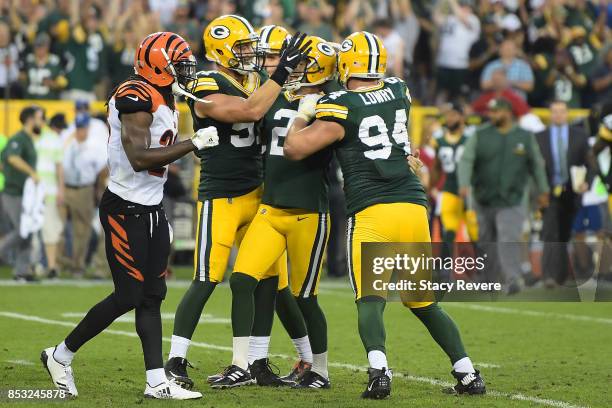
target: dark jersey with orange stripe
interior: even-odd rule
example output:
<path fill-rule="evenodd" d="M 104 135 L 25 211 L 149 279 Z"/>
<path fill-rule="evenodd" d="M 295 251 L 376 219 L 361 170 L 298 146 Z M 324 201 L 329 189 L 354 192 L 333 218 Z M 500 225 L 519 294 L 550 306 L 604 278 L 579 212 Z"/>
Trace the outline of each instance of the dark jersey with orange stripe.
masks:
<path fill-rule="evenodd" d="M 153 208 L 159 205 L 163 197 L 163 188 L 167 175 L 167 166 L 145 171 L 134 171 L 123 148 L 121 140 L 121 115 L 139 112 L 147 112 L 151 114 L 153 119 L 149 129 L 151 137 L 148 147 L 155 148 L 161 148 L 173 144 L 176 140 L 178 129 L 178 113 L 175 109 L 174 98 L 169 88 L 162 88 L 152 85 L 142 78 L 137 77 L 127 80 L 119 85 L 108 104 L 108 121 L 110 128 L 110 134 L 108 148 L 110 179 L 108 190 L 121 199 L 130 203 L 131 208 L 125 210 Z"/>
<path fill-rule="evenodd" d="M 254 123 L 227 123 L 208 118 L 200 118 L 195 113 L 193 101 L 188 100 L 193 120 L 194 131 L 210 126 L 216 126 L 219 138 L 219 145 L 196 153 L 201 160 L 200 181 L 198 193 L 199 201 L 223 197 L 234 197 L 246 194 L 259 186 L 262 182 L 263 173 L 262 164 L 261 146 L 256 136 Z M 218 93 L 246 98 L 259 87 L 263 80 L 262 74 L 252 73 L 247 76 L 245 83 L 241 84 L 227 74 L 215 71 L 203 71 L 197 73 L 197 81 L 194 93 L 199 98 L 204 98 L 209 95 Z"/>

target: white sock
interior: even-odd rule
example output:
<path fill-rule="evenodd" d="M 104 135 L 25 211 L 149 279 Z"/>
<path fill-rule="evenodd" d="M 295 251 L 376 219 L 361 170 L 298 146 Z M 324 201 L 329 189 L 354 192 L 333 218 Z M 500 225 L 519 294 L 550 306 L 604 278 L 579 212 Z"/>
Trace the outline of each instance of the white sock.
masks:
<path fill-rule="evenodd" d="M 165 374 L 165 372 L 163 368 L 158 368 L 156 369 L 146 370 L 146 380 L 149 385 L 149 386 L 154 387 L 162 383 L 163 383 L 167 382 L 167 378 Z"/>
<path fill-rule="evenodd" d="M 248 369 L 249 341 L 248 335 L 243 337 L 233 337 L 233 357 L 232 364 L 238 366 L 244 370 Z"/>
<path fill-rule="evenodd" d="M 248 363 L 251 364 L 255 361 L 264 358 L 268 358 L 268 353 L 270 340 L 270 336 L 250 336 L 249 340 Z"/>
<path fill-rule="evenodd" d="M 61 342 L 56 348 L 53 354 L 53 358 L 60 363 L 64 365 L 70 365 L 74 357 L 75 353 L 68 349 L 64 341 Z"/>
<path fill-rule="evenodd" d="M 389 368 L 386 356 L 382 351 L 377 350 L 373 350 L 368 353 L 368 358 L 370 367 L 376 369 L 380 370 L 384 368 Z"/>
<path fill-rule="evenodd" d="M 310 344 L 308 335 L 305 336 L 300 338 L 292 339 L 292 341 L 301 360 L 308 363 L 313 364 L 313 355 Z"/>
<path fill-rule="evenodd" d="M 470 358 L 469 357 L 465 357 L 453 363 L 453 368 L 455 372 L 462 373 L 475 373 L 475 370 L 472 363 Z"/>
<path fill-rule="evenodd" d="M 191 341 L 190 339 L 186 338 L 180 336 L 172 335 L 171 342 L 171 347 L 169 355 L 169 358 L 179 357 L 182 358 L 186 358 L 187 351 L 190 345 Z"/>
<path fill-rule="evenodd" d="M 322 376 L 327 379 L 329 378 L 328 369 L 328 351 L 319 354 L 313 353 L 313 362 L 311 370 Z"/>

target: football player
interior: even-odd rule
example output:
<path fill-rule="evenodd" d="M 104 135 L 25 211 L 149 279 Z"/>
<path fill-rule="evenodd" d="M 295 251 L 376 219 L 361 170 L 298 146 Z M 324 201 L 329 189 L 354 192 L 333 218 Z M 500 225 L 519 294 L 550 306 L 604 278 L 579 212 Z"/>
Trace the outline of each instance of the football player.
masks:
<path fill-rule="evenodd" d="M 234 334 L 234 351 L 233 364 L 213 386 L 231 385 L 233 376 L 246 370 L 247 350 L 239 346 L 242 341 L 247 341 L 258 304 L 254 303 L 254 295 L 259 281 L 265 278 L 272 265 L 287 251 L 291 269 L 290 287 L 305 321 L 312 349 L 313 366 L 297 378 L 296 388 L 330 388 L 327 366 L 327 326 L 325 317 L 318 303 L 317 297 L 322 261 L 329 232 L 329 223 L 326 170 L 331 156 L 331 151 L 323 151 L 302 161 L 290 161 L 284 158 L 282 148 L 287 130 L 298 114 L 298 108 L 301 103 L 315 103 L 321 95 L 322 87 L 334 77 L 336 53 L 332 47 L 319 37 L 306 37 L 312 46 L 306 58 L 294 72 L 285 86 L 290 89 L 280 95 L 260 123 L 261 135 L 266 143 L 264 189 L 262 203 L 248 229 L 240 247 L 230 282 L 233 297 L 232 306 L 232 323 Z M 249 360 L 268 358 L 269 333 L 267 337 L 252 337 L 251 342 L 255 341 L 254 354 Z M 262 40 L 267 37 L 264 29 Z M 251 375 L 257 375 L 251 367 Z"/>
<path fill-rule="evenodd" d="M 468 234 L 472 242 L 476 242 L 478 235 L 476 215 L 472 209 L 467 209 L 465 204 L 459 195 L 458 188 L 457 167 L 462 155 L 464 144 L 468 137 L 465 131 L 465 121 L 462 107 L 457 103 L 451 103 L 441 108 L 445 119 L 441 135 L 433 140 L 433 146 L 436 152 L 436 157 L 431 185 L 437 185 L 439 178 L 444 174 L 445 180 L 439 197 L 440 207 L 440 216 L 443 229 L 443 236 L 445 256 L 452 256 L 452 246 L 455 240 L 461 221 L 465 221 L 467 226 Z"/>
<path fill-rule="evenodd" d="M 283 273 L 279 278 L 279 283 L 275 306 L 277 315 L 291 339 L 297 351 L 299 358 L 288 375 L 281 378 L 284 382 L 294 383 L 307 371 L 311 368 L 313 360 L 311 347 L 305 322 L 297 303 L 289 287 L 288 275 Z M 265 63 L 263 67 L 268 76 L 272 75 L 276 69 L 280 55 L 280 51 L 284 42 L 291 36 L 288 30 L 281 26 L 275 25 L 262 26 L 258 31 L 259 37 L 259 49 L 265 53 Z M 255 341 L 250 341 L 249 361 L 253 360 L 251 356 L 255 355 Z M 264 129 L 258 128 L 259 133 Z"/>
<path fill-rule="evenodd" d="M 383 317 L 386 299 L 381 296 L 363 296 L 361 261 L 361 242 L 430 242 L 425 192 L 417 177 L 405 163 L 406 155 L 410 153 L 407 122 L 411 101 L 407 87 L 401 79 L 392 77 L 382 80 L 386 67 L 386 51 L 380 39 L 369 32 L 357 32 L 344 39 L 338 55 L 338 73 L 345 90 L 332 93 L 320 99 L 317 105 L 303 104 L 287 135 L 283 148 L 286 158 L 301 160 L 329 146 L 333 147 L 342 169 L 347 203 L 349 272 L 357 306 L 359 333 L 367 353 L 370 366 L 368 384 L 361 397 L 378 399 L 390 396 L 392 375 L 385 355 L 385 332 Z M 466 353 L 456 326 L 450 317 L 434 302 L 405 302 L 406 306 L 424 323 L 432 336 L 448 355 L 453 365 L 452 373 L 459 382 L 452 390 L 458 393 L 485 393 L 485 385 Z M 312 124 L 308 125 L 310 118 L 317 118 Z"/>
<path fill-rule="evenodd" d="M 204 30 L 203 37 L 207 59 L 215 63 L 218 70 L 199 72 L 192 84 L 194 96 L 213 102 L 209 103 L 188 99 L 195 130 L 212 126 L 218 130 L 219 146 L 197 152 L 201 165 L 197 209 L 198 221 L 193 280 L 177 309 L 169 359 L 165 365 L 167 376 L 187 388 L 193 387 L 193 380 L 188 377 L 186 353 L 204 306 L 218 283 L 223 281 L 232 246 L 239 244 L 256 212 L 261 199 L 262 169 L 261 147 L 256 139 L 255 122 L 261 119 L 275 101 L 288 77 L 302 59 L 308 47 L 303 35 L 297 35 L 282 49 L 276 71 L 264 84 L 261 70 L 264 55 L 257 49 L 258 36 L 249 22 L 241 16 L 226 15 L 214 19 Z M 278 268 L 287 268 L 286 259 L 279 259 L 270 272 L 270 279 L 263 280 L 258 290 L 257 300 L 262 299 L 262 308 L 274 309 L 274 296 L 278 283 Z M 255 371 L 259 372 L 258 384 L 277 384 L 281 380 L 270 370 L 266 359 L 254 363 Z M 273 317 L 259 319 L 253 330 L 253 336 L 269 333 Z M 243 375 L 236 375 L 231 387 L 253 383 L 249 373 L 245 371 Z M 248 348 L 248 336 L 243 346 Z"/>
<path fill-rule="evenodd" d="M 93 307 L 61 344 L 44 350 L 40 357 L 55 386 L 74 397 L 78 395 L 71 366 L 74 355 L 83 345 L 101 332 L 120 316 L 135 308 L 137 332 L 142 344 L 146 371 L 145 397 L 164 399 L 192 399 L 201 397 L 201 393 L 185 390 L 166 378 L 163 367 L 162 346 L 162 331 L 160 307 L 166 293 L 165 273 L 170 248 L 171 234 L 161 202 L 169 163 L 193 151 L 210 148 L 219 142 L 214 127 L 201 129 L 189 140 L 177 142 L 178 111 L 175 105 L 173 90 L 180 89 L 182 93 L 189 93 L 186 84 L 194 79 L 196 62 L 188 43 L 178 35 L 170 32 L 157 32 L 146 37 L 136 52 L 134 64 L 136 75 L 121 83 L 112 93 L 108 102 L 108 121 L 111 130 L 108 145 L 110 182 L 102 198 L 100 206 L 100 219 L 105 232 L 106 255 L 111 270 L 115 288 L 114 292 Z"/>

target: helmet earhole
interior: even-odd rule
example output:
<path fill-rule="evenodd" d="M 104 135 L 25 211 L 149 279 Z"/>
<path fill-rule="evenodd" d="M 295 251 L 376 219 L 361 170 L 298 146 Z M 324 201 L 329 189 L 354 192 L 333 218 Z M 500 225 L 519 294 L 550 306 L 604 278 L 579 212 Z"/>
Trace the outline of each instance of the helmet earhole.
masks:
<path fill-rule="evenodd" d="M 224 54 L 222 50 L 220 49 L 216 49 L 217 53 L 221 55 L 223 55 Z"/>
<path fill-rule="evenodd" d="M 159 74 L 157 75 L 161 74 L 161 71 L 158 67 L 154 67 L 156 68 L 154 69 L 156 74 Z"/>

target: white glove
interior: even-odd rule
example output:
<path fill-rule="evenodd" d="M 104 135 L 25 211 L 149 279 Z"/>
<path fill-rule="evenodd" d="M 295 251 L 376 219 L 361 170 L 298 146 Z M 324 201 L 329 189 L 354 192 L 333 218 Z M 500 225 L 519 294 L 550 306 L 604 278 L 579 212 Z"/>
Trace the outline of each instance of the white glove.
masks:
<path fill-rule="evenodd" d="M 307 94 L 301 98 L 298 109 L 297 117 L 301 118 L 307 122 L 310 122 L 315 116 L 315 109 L 319 99 L 323 96 L 319 94 Z"/>
<path fill-rule="evenodd" d="M 219 144 L 219 139 L 216 127 L 210 126 L 198 130 L 191 139 L 192 143 L 195 145 L 198 150 L 200 150 L 216 146 Z"/>

